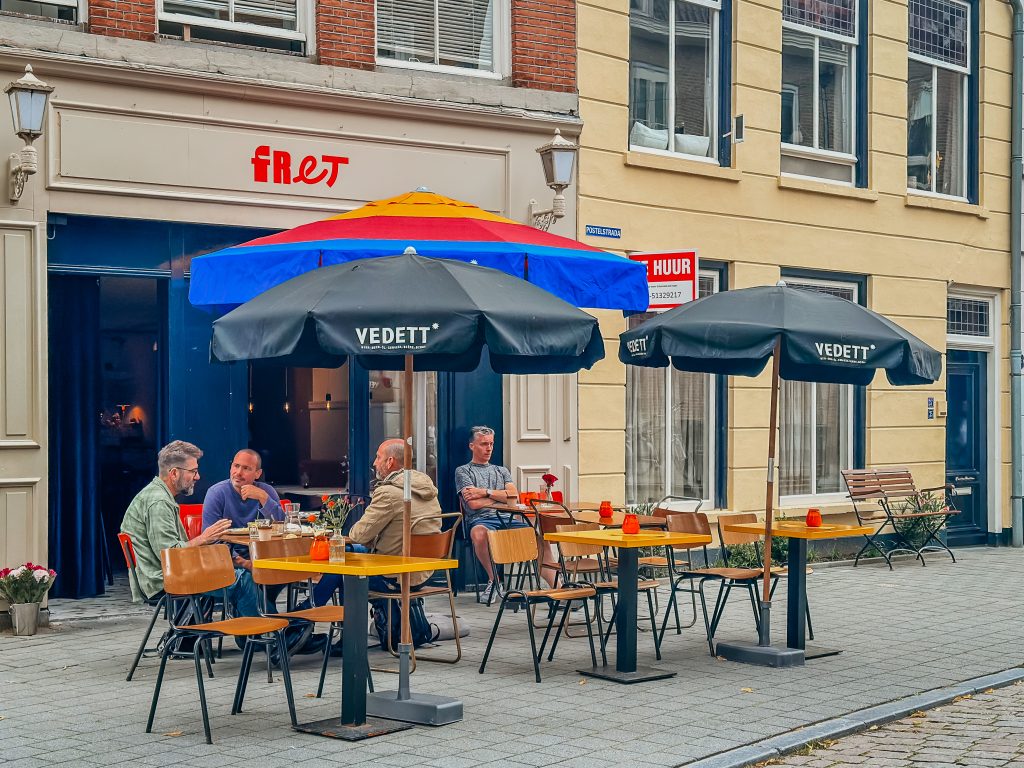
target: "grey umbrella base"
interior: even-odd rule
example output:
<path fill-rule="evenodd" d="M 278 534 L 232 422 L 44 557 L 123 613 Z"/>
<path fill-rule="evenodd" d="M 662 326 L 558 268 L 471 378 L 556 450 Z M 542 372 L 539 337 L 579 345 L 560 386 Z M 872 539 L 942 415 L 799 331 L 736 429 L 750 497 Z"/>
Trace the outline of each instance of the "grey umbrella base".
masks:
<path fill-rule="evenodd" d="M 755 643 L 740 642 L 736 643 L 723 643 L 716 644 L 716 655 L 731 661 L 743 663 L 781 668 L 786 667 L 803 666 L 805 662 L 805 655 L 803 650 L 770 646 L 762 646 Z"/>
<path fill-rule="evenodd" d="M 461 721 L 463 717 L 463 702 L 457 699 L 438 695 L 411 693 L 409 684 L 411 644 L 401 643 L 398 648 L 400 661 L 398 691 L 389 691 L 369 693 L 366 697 L 366 711 L 368 715 L 417 724 L 439 726 Z"/>

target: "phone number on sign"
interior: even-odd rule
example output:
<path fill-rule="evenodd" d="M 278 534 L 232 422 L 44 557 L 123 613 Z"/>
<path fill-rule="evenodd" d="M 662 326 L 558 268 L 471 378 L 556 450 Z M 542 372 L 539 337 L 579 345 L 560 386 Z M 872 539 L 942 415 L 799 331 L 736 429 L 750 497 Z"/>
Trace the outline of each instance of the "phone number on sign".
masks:
<path fill-rule="evenodd" d="M 650 300 L 663 299 L 681 299 L 683 294 L 679 289 L 675 291 L 650 291 Z"/>

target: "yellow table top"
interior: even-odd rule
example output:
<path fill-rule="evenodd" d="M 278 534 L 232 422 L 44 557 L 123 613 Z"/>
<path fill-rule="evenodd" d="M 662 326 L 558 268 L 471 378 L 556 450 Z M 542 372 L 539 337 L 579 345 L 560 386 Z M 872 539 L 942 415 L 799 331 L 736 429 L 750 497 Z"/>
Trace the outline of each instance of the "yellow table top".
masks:
<path fill-rule="evenodd" d="M 324 573 L 363 576 L 386 575 L 401 573 L 412 573 L 421 571 L 454 569 L 458 567 L 458 561 L 453 559 L 406 557 L 398 556 L 348 552 L 344 563 L 334 563 L 327 561 L 311 561 L 308 555 L 292 557 L 258 559 L 253 562 L 253 567 L 275 570 Z"/>
<path fill-rule="evenodd" d="M 867 526 L 840 524 L 823 524 L 817 527 L 808 527 L 803 521 L 781 520 L 773 521 L 772 535 L 777 536 L 812 540 L 856 536 L 874 533 L 874 528 Z M 742 523 L 724 524 L 723 529 L 728 532 L 763 535 L 766 527 L 762 521 L 757 523 Z"/>
<path fill-rule="evenodd" d="M 624 548 L 634 548 L 638 547 L 695 544 L 709 544 L 712 540 L 709 535 L 658 531 L 643 529 L 637 534 L 624 534 L 621 530 L 612 528 L 592 531 L 576 531 L 548 533 L 543 536 L 546 541 L 563 542 L 609 546 Z"/>

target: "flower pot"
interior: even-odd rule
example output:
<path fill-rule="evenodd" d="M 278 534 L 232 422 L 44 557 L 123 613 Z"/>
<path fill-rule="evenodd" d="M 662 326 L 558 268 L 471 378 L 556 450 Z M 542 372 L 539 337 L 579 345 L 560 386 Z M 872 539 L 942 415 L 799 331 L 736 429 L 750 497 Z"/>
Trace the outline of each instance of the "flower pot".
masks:
<path fill-rule="evenodd" d="M 20 603 L 18 604 L 12 604 L 9 609 L 12 620 L 13 632 L 14 636 L 28 636 L 35 635 L 37 631 L 39 611 L 40 603 Z"/>

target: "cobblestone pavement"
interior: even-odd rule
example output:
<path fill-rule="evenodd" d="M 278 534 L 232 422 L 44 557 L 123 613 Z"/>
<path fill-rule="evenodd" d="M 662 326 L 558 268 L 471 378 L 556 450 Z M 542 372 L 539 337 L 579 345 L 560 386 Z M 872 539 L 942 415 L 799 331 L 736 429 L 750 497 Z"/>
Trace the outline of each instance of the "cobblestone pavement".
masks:
<path fill-rule="evenodd" d="M 862 768 L 866 766 L 885 766 L 889 768 L 955 768 L 962 765 L 977 768 L 1024 768 L 1024 684 L 1018 683 L 1009 687 L 959 699 L 948 705 L 846 737 L 821 748 L 809 750 L 808 754 L 792 755 L 762 764 L 782 768 Z"/>
<path fill-rule="evenodd" d="M 485 675 L 476 672 L 496 609 L 476 605 L 469 594 L 457 598 L 457 610 L 473 633 L 464 640 L 464 658 L 458 665 L 421 663 L 412 680 L 414 691 L 456 696 L 465 703 L 465 721 L 440 728 L 423 727 L 358 743 L 345 743 L 291 731 L 279 674 L 270 685 L 256 663 L 243 714 L 229 715 L 240 653 L 227 650 L 207 688 L 215 745 L 204 744 L 191 661 L 170 663 L 152 735 L 144 732 L 157 663 L 145 658 L 132 683 L 123 680 L 148 616 L 116 595 L 67 605 L 54 601 L 52 627 L 29 639 L 0 633 L 0 762 L 6 768 L 59 765 L 173 765 L 262 768 L 343 762 L 349 764 L 459 768 L 478 765 L 583 768 L 674 766 L 866 707 L 1015 666 L 1022 662 L 1021 554 L 1018 550 L 981 548 L 958 551 L 958 564 L 930 555 L 927 568 L 905 560 L 892 572 L 883 566 L 820 568 L 809 578 L 809 596 L 818 643 L 846 649 L 840 656 L 813 660 L 802 668 L 775 670 L 719 661 L 708 655 L 702 631 L 696 627 L 665 636 L 663 661 L 656 663 L 649 633 L 639 635 L 639 663 L 679 671 L 673 679 L 627 686 L 581 677 L 576 670 L 589 663 L 585 638 L 561 642 L 554 662 L 543 664 L 543 683 L 534 684 L 523 614 L 505 614 Z M 294 676 L 299 720 L 312 722 L 339 712 L 339 674 L 333 666 L 323 700 L 312 698 L 318 674 L 318 656 L 296 657 Z M 752 616 L 744 595 L 733 595 L 718 640 L 753 639 Z M 785 590 L 780 588 L 774 611 L 776 639 L 784 632 Z M 395 676 L 376 673 L 377 690 L 395 688 Z M 391 663 L 379 650 L 370 656 L 374 664 Z"/>

